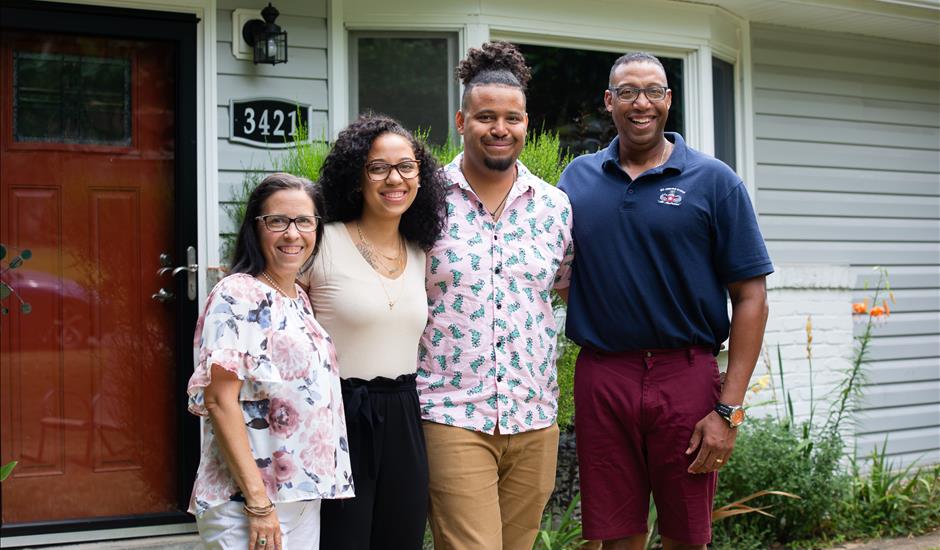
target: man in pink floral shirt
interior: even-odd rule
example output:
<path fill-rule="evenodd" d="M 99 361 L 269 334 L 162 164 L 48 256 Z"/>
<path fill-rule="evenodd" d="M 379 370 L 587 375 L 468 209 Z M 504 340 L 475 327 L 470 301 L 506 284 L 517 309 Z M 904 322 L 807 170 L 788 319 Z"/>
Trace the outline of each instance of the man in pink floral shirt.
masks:
<path fill-rule="evenodd" d="M 472 50 L 457 70 L 465 88 L 461 109 L 456 116 L 457 127 L 464 139 L 464 151 L 447 166 L 447 219 L 445 233 L 428 253 L 427 274 L 429 321 L 419 348 L 418 384 L 430 467 L 430 521 L 436 548 L 531 549 L 545 505 L 553 489 L 558 444 L 556 349 L 557 327 L 552 308 L 551 290 L 567 288 L 572 257 L 571 211 L 567 196 L 529 172 L 518 159 L 527 129 L 524 88 L 530 74 L 520 53 L 511 44 L 496 42 Z"/>

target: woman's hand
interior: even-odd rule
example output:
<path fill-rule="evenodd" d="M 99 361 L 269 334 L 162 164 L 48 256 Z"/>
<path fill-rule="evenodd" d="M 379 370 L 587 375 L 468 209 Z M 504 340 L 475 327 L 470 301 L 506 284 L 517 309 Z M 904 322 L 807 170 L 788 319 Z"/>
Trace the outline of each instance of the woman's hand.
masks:
<path fill-rule="evenodd" d="M 249 536 L 248 550 L 281 550 L 282 546 L 280 525 L 276 510 L 265 516 L 260 516 L 247 515 L 248 519 L 250 538 Z"/>

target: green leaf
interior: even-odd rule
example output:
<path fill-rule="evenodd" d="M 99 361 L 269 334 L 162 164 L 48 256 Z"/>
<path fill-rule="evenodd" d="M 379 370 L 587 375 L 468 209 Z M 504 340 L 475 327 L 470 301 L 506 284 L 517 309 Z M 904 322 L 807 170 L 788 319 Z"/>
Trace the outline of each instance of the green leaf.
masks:
<path fill-rule="evenodd" d="M 5 299 L 11 295 L 12 289 L 4 282 L 0 281 L 0 299 Z"/>
<path fill-rule="evenodd" d="M 27 314 L 29 314 L 32 310 L 30 303 L 26 303 L 25 302 L 20 305 L 20 309 L 22 313 Z"/>
<path fill-rule="evenodd" d="M 0 482 L 5 481 L 9 476 L 18 462 L 16 461 L 12 461 L 0 467 Z"/>
<path fill-rule="evenodd" d="M 32 255 L 31 250 L 27 249 L 26 249 L 22 251 L 21 250 L 20 256 L 25 260 L 31 259 Z"/>

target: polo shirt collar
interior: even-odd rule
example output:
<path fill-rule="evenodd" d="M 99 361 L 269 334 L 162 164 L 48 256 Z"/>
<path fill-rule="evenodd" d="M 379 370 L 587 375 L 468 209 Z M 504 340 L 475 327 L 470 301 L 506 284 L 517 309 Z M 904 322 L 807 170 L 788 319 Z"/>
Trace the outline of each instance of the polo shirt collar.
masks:
<path fill-rule="evenodd" d="M 681 173 L 685 170 L 688 153 L 688 147 L 679 133 L 669 132 L 664 133 L 667 140 L 674 144 L 673 150 L 666 162 L 661 166 L 649 170 L 647 174 L 654 174 L 661 173 L 668 169 L 671 169 Z M 602 152 L 602 168 L 607 169 L 614 169 L 621 171 L 619 160 L 619 142 L 620 140 L 619 135 L 614 138 L 606 149 Z"/>
<path fill-rule="evenodd" d="M 468 182 L 460 167 L 464 152 L 460 152 L 444 169 L 446 183 L 445 187 L 456 186 L 465 191 L 475 194 Z M 510 198 L 521 195 L 530 190 L 534 190 L 536 182 L 540 181 L 538 177 L 533 174 L 525 167 L 521 161 L 517 160 L 515 164 L 517 171 L 517 177 Z"/>

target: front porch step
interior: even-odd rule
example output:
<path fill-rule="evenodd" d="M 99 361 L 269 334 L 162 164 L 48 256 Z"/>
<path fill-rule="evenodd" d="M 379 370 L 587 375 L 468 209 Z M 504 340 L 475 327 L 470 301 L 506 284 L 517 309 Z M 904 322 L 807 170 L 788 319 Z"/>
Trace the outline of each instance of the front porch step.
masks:
<path fill-rule="evenodd" d="M 203 547 L 199 541 L 198 535 L 175 535 L 171 536 L 150 537 L 109 541 L 53 546 L 43 546 L 41 550 L 201 550 Z"/>

